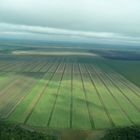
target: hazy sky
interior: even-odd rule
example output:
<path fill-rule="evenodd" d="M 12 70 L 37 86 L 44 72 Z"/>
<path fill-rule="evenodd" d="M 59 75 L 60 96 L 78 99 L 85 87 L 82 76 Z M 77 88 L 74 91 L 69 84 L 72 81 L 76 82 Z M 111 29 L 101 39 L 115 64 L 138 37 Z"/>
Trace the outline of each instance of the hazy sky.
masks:
<path fill-rule="evenodd" d="M 37 36 L 44 39 L 49 37 L 59 38 L 61 35 L 61 39 L 66 39 L 66 38 L 83 40 L 83 39 L 97 42 L 103 40 L 116 43 L 116 42 L 133 43 L 140 44 L 140 0 L 0 0 L 0 36 L 12 36 L 28 34 L 28 36 Z"/>

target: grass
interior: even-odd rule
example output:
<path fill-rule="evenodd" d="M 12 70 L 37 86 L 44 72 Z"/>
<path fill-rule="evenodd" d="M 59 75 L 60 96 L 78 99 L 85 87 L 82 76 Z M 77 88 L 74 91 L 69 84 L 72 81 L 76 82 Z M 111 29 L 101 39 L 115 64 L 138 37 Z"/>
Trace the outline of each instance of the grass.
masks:
<path fill-rule="evenodd" d="M 20 59 L 9 60 L 13 57 L 12 56 L 8 57 L 6 61 L 1 60 L 0 63 L 1 68 L 0 71 L 0 110 L 0 116 L 3 117 L 12 122 L 17 122 L 28 125 L 56 129 L 90 130 L 112 128 L 116 127 L 129 126 L 135 124 L 140 124 L 139 118 L 140 114 L 139 110 L 140 102 L 139 87 L 130 81 L 120 73 L 114 67 L 109 65 L 110 61 L 102 58 L 98 56 L 54 56 L 26 56 L 22 55 Z"/>
<path fill-rule="evenodd" d="M 87 108 L 86 101 L 83 89 L 81 78 L 79 70 L 78 65 L 75 64 L 74 66 L 73 77 L 73 96 L 74 94 L 73 103 L 73 122 L 72 120 L 73 124 L 73 128 L 77 128 L 78 130 L 78 128 L 87 129 L 91 129 L 91 126 L 89 118 L 89 114 Z"/>
<path fill-rule="evenodd" d="M 108 118 L 105 112 L 102 104 L 101 103 L 99 97 L 98 99 L 98 94 L 93 84 L 92 83 L 92 79 L 89 78 L 91 78 L 90 76 L 90 72 L 89 74 L 85 71 L 83 75 L 83 79 L 85 87 L 85 89 L 87 97 L 89 107 L 90 113 L 92 117 L 94 123 L 94 127 L 97 128 L 104 128 L 105 126 L 109 127 L 111 126 Z M 81 68 L 84 69 L 84 66 Z"/>
<path fill-rule="evenodd" d="M 122 75 L 130 81 L 132 82 L 139 87 L 140 87 L 140 76 L 138 74 L 140 70 L 140 61 L 136 61 L 122 60 L 112 60 L 104 59 L 106 64 L 108 64 L 111 68 L 116 70 L 116 72 L 120 73 Z"/>
<path fill-rule="evenodd" d="M 1 51 L 0 58 L 0 117 L 4 118 L 12 124 L 16 123 L 17 129 L 14 128 L 11 124 L 12 130 L 18 130 L 18 134 L 22 132 L 20 127 L 33 131 L 43 132 L 53 135 L 57 138 L 64 140 L 93 139 L 98 140 L 105 135 L 104 139 L 137 139 L 139 131 L 137 131 L 135 126 L 140 124 L 140 79 L 139 75 L 140 67 L 140 61 L 130 60 L 132 54 L 136 53 L 114 52 L 117 58 L 113 59 L 110 57 L 101 57 L 105 54 L 114 56 L 112 54 L 111 48 L 106 51 L 106 49 L 101 50 L 102 54 L 97 50 L 93 51 L 89 51 L 85 49 L 80 50 L 80 47 L 77 49 L 70 48 L 66 49 L 56 46 L 53 52 L 51 47 L 47 48 L 46 44 L 44 44 L 43 48 L 36 46 L 34 50 L 34 45 L 26 46 L 28 44 L 24 43 L 21 47 L 21 43 L 17 44 L 20 49 L 16 51 L 15 43 L 11 45 L 10 44 L 3 44 L 5 50 L 7 45 L 9 50 Z M 0 131 L 0 137 L 2 133 L 6 136 L 11 137 L 17 133 L 12 133 L 11 128 L 5 129 L 1 129 L 6 131 Z M 121 59 L 124 57 L 128 57 L 127 59 Z M 15 52 L 20 54 L 11 54 Z M 0 120 L 0 129 L 2 124 Z M 131 54 L 130 59 L 128 54 Z"/>
<path fill-rule="evenodd" d="M 108 86 L 109 88 L 112 92 L 115 97 L 115 99 L 116 97 L 119 103 L 120 101 L 120 104 L 126 111 L 128 115 L 129 113 L 128 117 L 129 115 L 131 119 L 132 117 L 133 119 L 134 115 L 133 113 L 135 112 L 135 117 L 134 122 L 136 121 L 138 123 L 139 112 L 135 106 L 130 102 L 132 101 L 131 97 L 128 96 L 133 96 L 133 101 L 134 103 L 136 99 L 136 101 L 140 99 L 138 98 L 137 97 L 134 93 L 132 93 L 130 95 L 129 91 L 130 93 L 130 89 L 127 89 L 127 91 L 123 91 L 123 88 L 119 88 L 119 83 L 123 84 L 120 81 L 116 80 L 116 76 L 119 77 L 120 75 L 116 73 L 114 75 L 114 71 L 112 75 L 112 71 L 110 71 L 110 69 L 104 66 L 101 67 L 100 72 L 102 68 L 102 70 L 103 74 L 102 74 L 105 79 L 106 82 L 110 84 L 110 86 Z M 122 78 L 126 81 L 129 81 L 125 79 L 124 78 L 124 77 Z M 130 98 L 131 100 L 129 101 L 128 99 Z M 134 86 L 135 88 L 134 84 L 132 87 Z M 113 91 L 114 89 L 114 93 Z"/>
<path fill-rule="evenodd" d="M 51 123 L 50 121 L 50 126 L 53 128 L 70 128 L 70 119 L 73 119 L 71 118 L 70 117 L 70 113 L 71 113 L 70 109 L 71 97 L 71 77 L 70 73 L 68 73 L 69 68 L 67 63 L 62 79 L 59 91 L 58 90 L 58 95 L 54 109 L 52 116 Z"/>
<path fill-rule="evenodd" d="M 37 82 L 39 83 L 36 84 L 36 86 L 34 86 L 32 90 L 25 99 L 21 102 L 17 108 L 11 115 L 9 118 L 9 120 L 14 121 L 20 122 L 24 122 L 24 121 L 26 118 L 29 112 L 26 110 L 28 110 L 28 106 L 31 106 L 33 102 L 33 99 L 36 100 L 36 95 L 37 97 L 38 92 L 40 92 L 44 86 L 46 81 L 43 79 L 47 77 L 46 76 L 45 74 L 44 78 L 43 78 Z"/>
<path fill-rule="evenodd" d="M 50 74 L 49 72 L 49 76 L 50 76 L 47 83 L 47 86 L 48 87 L 44 88 L 42 97 L 41 98 L 38 102 L 35 109 L 34 110 L 31 115 L 31 116 L 28 121 L 27 124 L 31 125 L 40 126 L 47 126 L 47 125 L 49 118 L 50 112 L 52 111 L 52 107 L 54 102 L 54 97 L 53 95 L 57 92 L 58 82 L 60 78 L 60 75 L 57 75 L 54 79 L 54 75 L 60 66 L 61 65 L 55 65 L 55 67 L 53 67 L 53 72 L 52 70 Z M 46 93 L 46 88 L 47 88 L 47 92 Z M 41 119 L 38 119 L 39 118 Z"/>
<path fill-rule="evenodd" d="M 35 82 L 32 78 L 18 75 L 17 77 L 18 78 L 13 81 L 12 80 L 11 86 L 8 86 L 10 87 L 6 89 L 8 90 L 3 90 L 3 92 L 1 92 L 1 96 L 0 101 L 1 99 L 0 107 L 0 111 L 1 117 L 2 117 L 6 118 L 4 117 L 8 116 L 9 112 L 11 112 L 11 111 L 19 102 L 19 100 L 22 100 L 27 93 L 30 88 L 32 88 L 32 87 Z"/>
<path fill-rule="evenodd" d="M 112 113 L 110 114 L 114 114 L 116 121 L 115 125 L 118 126 L 124 125 L 131 124 L 131 123 L 128 119 L 124 110 L 120 104 L 118 100 L 115 96 L 115 94 L 114 96 L 115 91 L 113 87 L 111 91 L 110 88 L 111 87 L 109 83 L 108 84 L 108 79 L 104 79 L 104 74 L 102 74 L 102 71 L 100 69 L 96 70 L 98 69 L 94 67 L 95 70 L 97 75 L 98 75 L 98 76 L 100 80 L 103 84 L 104 86 L 107 90 L 108 94 L 105 95 L 108 95 L 110 98 L 110 102 L 112 102 L 111 105 L 113 105 L 114 109 L 112 109 Z"/>

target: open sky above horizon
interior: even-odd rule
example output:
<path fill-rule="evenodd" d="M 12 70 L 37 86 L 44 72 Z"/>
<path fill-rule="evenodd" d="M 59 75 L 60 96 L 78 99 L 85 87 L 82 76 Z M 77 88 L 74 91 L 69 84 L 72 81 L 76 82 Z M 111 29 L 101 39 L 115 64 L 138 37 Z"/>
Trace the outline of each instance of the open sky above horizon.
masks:
<path fill-rule="evenodd" d="M 0 37 L 29 38 L 47 39 L 58 40 L 68 40 L 75 41 L 73 40 L 92 42 L 101 42 L 112 43 L 133 44 L 140 45 L 140 0 L 0 0 Z"/>

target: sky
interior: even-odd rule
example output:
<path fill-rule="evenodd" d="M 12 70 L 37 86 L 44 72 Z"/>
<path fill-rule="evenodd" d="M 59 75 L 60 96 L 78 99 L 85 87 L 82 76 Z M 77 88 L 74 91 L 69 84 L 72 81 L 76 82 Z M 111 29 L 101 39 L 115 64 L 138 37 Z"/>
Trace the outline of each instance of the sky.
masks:
<path fill-rule="evenodd" d="M 90 42 L 101 42 L 112 43 L 116 44 L 116 43 L 140 45 L 140 0 L 0 0 L 0 37 L 31 38 L 36 39 L 36 38 L 40 39 L 65 40 L 69 40 L 74 41 L 74 40 Z"/>

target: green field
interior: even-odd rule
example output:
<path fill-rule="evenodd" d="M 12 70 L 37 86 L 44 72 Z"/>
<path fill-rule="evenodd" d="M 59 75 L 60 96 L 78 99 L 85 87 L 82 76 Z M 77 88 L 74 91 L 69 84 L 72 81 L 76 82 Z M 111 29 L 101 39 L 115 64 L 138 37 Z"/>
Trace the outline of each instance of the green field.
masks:
<path fill-rule="evenodd" d="M 13 54 L 1 55 L 0 64 L 0 117 L 12 122 L 20 123 L 29 126 L 34 126 L 46 128 L 61 129 L 85 130 L 102 129 L 135 125 L 140 125 L 140 89 L 136 83 L 127 74 L 123 74 L 124 70 L 119 69 L 119 61 L 114 67 L 113 60 L 109 60 L 98 55 L 84 55 L 80 55 L 76 56 L 75 54 L 51 55 L 28 55 L 24 54 L 20 55 Z"/>

